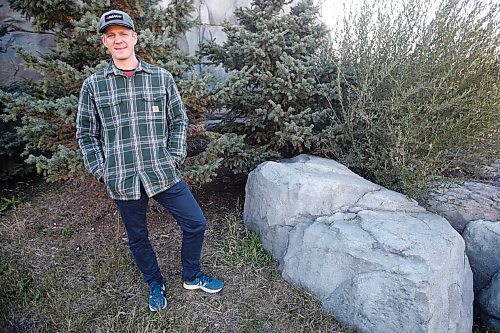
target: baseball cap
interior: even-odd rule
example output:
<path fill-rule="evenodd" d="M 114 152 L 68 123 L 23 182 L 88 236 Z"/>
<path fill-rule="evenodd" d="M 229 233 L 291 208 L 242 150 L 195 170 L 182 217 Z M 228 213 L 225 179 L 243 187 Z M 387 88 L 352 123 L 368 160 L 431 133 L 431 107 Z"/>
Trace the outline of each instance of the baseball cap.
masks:
<path fill-rule="evenodd" d="M 130 16 L 126 13 L 122 11 L 116 10 L 112 10 L 104 13 L 101 17 L 99 23 L 99 33 L 103 33 L 106 28 L 112 25 L 118 25 L 127 27 L 135 31 L 134 23 Z"/>

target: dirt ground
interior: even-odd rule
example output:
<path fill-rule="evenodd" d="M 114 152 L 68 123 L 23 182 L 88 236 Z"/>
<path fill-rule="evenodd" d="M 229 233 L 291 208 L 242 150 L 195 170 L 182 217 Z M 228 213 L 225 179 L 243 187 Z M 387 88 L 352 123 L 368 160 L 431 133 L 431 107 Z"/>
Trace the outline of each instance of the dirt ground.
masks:
<path fill-rule="evenodd" d="M 33 181 L 20 184 L 17 190 L 1 193 L 5 196 L 15 193 L 23 202 L 0 217 L 0 330 L 7 332 L 348 332 L 355 331 L 342 326 L 330 315 L 324 314 L 319 303 L 312 297 L 282 279 L 275 264 L 262 248 L 258 236 L 245 230 L 242 220 L 242 208 L 244 197 L 244 180 L 222 179 L 201 188 L 191 187 L 207 218 L 208 226 L 202 257 L 204 271 L 224 280 L 226 286 L 220 294 L 211 295 L 198 291 L 187 291 L 182 288 L 179 252 L 181 234 L 172 217 L 153 201 L 150 202 L 149 221 L 150 237 L 166 282 L 168 307 L 159 313 L 150 313 L 147 304 L 147 290 L 128 250 L 126 235 L 114 204 L 105 192 L 104 187 L 90 178 L 52 184 Z"/>
<path fill-rule="evenodd" d="M 281 278 L 276 264 L 263 249 L 258 236 L 247 231 L 243 225 L 244 179 L 222 178 L 203 187 L 190 187 L 205 213 L 208 223 L 202 258 L 204 271 L 225 281 L 225 289 L 219 294 L 209 295 L 199 291 L 187 291 L 182 288 L 179 251 L 181 234 L 172 217 L 151 199 L 148 213 L 150 237 L 166 282 L 168 307 L 159 313 L 150 313 L 147 303 L 147 290 L 128 250 L 126 236 L 114 203 L 107 195 L 103 186 L 89 177 L 60 183 L 48 184 L 36 178 L 25 180 L 0 188 L 0 198 L 19 198 L 20 204 L 0 216 L 0 332 L 228 332 L 356 332 L 356 330 L 339 324 L 333 316 L 323 313 L 318 301 Z M 478 323 L 473 328 L 473 333 L 494 333 Z"/>

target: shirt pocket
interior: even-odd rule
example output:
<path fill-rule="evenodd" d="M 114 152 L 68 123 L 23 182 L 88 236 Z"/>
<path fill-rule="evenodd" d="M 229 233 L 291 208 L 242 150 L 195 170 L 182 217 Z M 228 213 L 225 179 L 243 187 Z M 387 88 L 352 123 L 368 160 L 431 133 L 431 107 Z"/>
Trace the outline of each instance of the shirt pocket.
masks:
<path fill-rule="evenodd" d="M 143 111 L 142 112 L 146 119 L 151 120 L 162 121 L 166 121 L 167 104 L 166 97 L 166 91 L 159 90 L 150 93 L 146 93 L 138 97 L 138 103 L 137 107 L 139 112 Z"/>
<path fill-rule="evenodd" d="M 105 128 L 107 124 L 118 123 L 119 121 L 120 109 L 121 99 L 119 98 L 102 97 L 96 99 L 96 106 L 104 126 Z"/>

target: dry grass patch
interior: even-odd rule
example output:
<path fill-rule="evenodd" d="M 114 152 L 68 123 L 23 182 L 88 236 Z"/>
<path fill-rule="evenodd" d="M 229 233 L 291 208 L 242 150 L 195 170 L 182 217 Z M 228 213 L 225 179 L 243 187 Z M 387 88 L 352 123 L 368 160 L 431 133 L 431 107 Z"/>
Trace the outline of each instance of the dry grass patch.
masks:
<path fill-rule="evenodd" d="M 31 199 L 0 217 L 0 329 L 6 332 L 277 332 L 346 332 L 350 330 L 338 324 L 333 317 L 322 313 L 321 306 L 313 297 L 297 289 L 280 277 L 276 265 L 263 249 L 258 236 L 247 231 L 243 226 L 241 204 L 243 200 L 241 192 L 210 187 L 194 190 L 209 222 L 203 254 L 204 270 L 224 280 L 226 287 L 220 294 L 211 295 L 196 291 L 187 291 L 182 288 L 179 252 L 181 234 L 172 218 L 153 203 L 149 212 L 150 234 L 167 286 L 168 307 L 160 313 L 151 313 L 147 306 L 147 290 L 128 250 L 125 231 L 121 225 L 114 205 L 99 184 L 86 182 L 49 185 L 43 185 Z"/>

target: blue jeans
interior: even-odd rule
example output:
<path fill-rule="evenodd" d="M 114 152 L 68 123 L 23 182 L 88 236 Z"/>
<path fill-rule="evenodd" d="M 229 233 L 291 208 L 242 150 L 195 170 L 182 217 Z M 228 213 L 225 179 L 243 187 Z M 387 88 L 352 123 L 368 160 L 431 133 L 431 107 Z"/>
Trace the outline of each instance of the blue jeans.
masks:
<path fill-rule="evenodd" d="M 165 191 L 152 197 L 172 214 L 183 233 L 181 250 L 182 274 L 183 280 L 193 280 L 195 276 L 200 270 L 200 258 L 206 225 L 206 221 L 200 207 L 185 183 L 181 181 Z M 141 199 L 127 201 L 115 200 L 128 235 L 128 244 L 137 265 L 143 276 L 145 282 L 149 284 L 153 281 L 164 282 L 160 271 L 155 253 L 149 240 L 146 215 L 149 199 L 141 185 Z"/>

